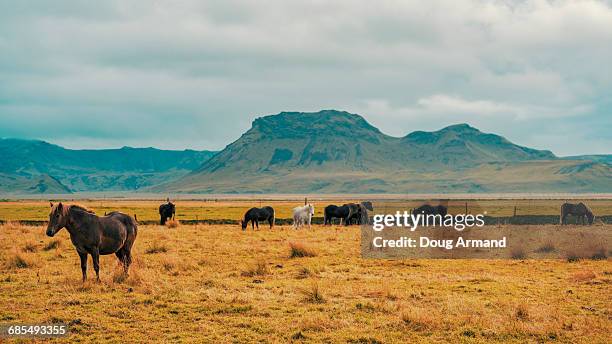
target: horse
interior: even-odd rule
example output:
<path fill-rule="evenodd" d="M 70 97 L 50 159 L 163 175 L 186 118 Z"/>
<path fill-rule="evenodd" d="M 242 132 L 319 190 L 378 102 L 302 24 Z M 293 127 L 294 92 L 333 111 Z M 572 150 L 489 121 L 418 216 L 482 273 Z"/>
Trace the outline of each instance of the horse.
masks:
<path fill-rule="evenodd" d="M 373 211 L 373 207 L 371 201 L 365 201 L 358 204 L 356 210 L 354 205 L 350 204 L 352 207 L 354 213 L 350 216 L 347 222 L 349 224 L 359 224 L 357 225 L 365 224 L 369 224 L 369 219 L 368 210 Z"/>
<path fill-rule="evenodd" d="M 304 206 L 293 208 L 293 228 L 298 229 L 307 222 L 309 229 L 311 228 L 311 221 L 314 214 L 314 207 L 311 203 Z"/>
<path fill-rule="evenodd" d="M 258 224 L 259 221 L 268 221 L 271 230 L 273 228 L 275 221 L 275 212 L 273 208 L 269 206 L 266 206 L 262 208 L 258 208 L 254 207 L 250 209 L 245 213 L 244 218 L 241 223 L 242 230 L 246 230 L 247 225 L 250 220 L 251 222 L 253 230 L 255 226 L 259 229 Z"/>
<path fill-rule="evenodd" d="M 373 211 L 373 207 L 371 202 L 366 201 L 359 204 L 352 203 L 344 204 L 341 206 L 332 205 L 328 205 L 324 210 L 324 224 L 329 224 L 331 225 L 333 218 L 339 218 L 344 221 L 345 225 L 352 224 L 353 220 L 357 224 L 367 223 L 368 219 L 367 210 Z"/>
<path fill-rule="evenodd" d="M 577 216 L 577 224 L 579 219 L 582 223 L 582 225 L 585 225 L 585 217 L 587 220 L 589 225 L 592 225 L 595 217 L 593 213 L 590 208 L 581 202 L 577 204 L 567 203 L 562 204 L 561 209 L 560 220 L 560 224 L 563 225 L 567 224 L 566 219 L 568 215 L 572 215 Z"/>
<path fill-rule="evenodd" d="M 168 199 L 167 198 L 167 203 L 161 204 L 159 207 L 160 223 L 161 225 L 165 225 L 166 221 L 170 218 L 174 220 L 175 214 L 175 205 Z"/>
<path fill-rule="evenodd" d="M 432 215 L 441 215 L 442 217 L 446 216 L 448 212 L 448 208 L 447 207 L 442 205 L 432 206 L 428 204 L 423 204 L 423 205 L 413 210 L 412 214 L 417 215 L 417 214 Z"/>
<path fill-rule="evenodd" d="M 329 205 L 324 208 L 324 225 L 330 224 L 331 226 L 333 218 L 345 219 L 345 223 L 346 223 L 351 214 L 351 208 L 346 204 L 341 206 L 333 205 Z"/>
<path fill-rule="evenodd" d="M 49 216 L 49 221 L 46 232 L 47 236 L 52 237 L 64 227 L 69 232 L 71 241 L 75 247 L 81 261 L 82 279 L 85 283 L 87 276 L 87 254 L 91 255 L 97 281 L 100 281 L 99 274 L 99 255 L 115 254 L 123 266 L 124 272 L 127 276 L 129 267 L 132 262 L 131 250 L 137 235 L 137 222 L 131 217 L 123 213 L 114 211 L 103 217 L 99 217 L 92 211 L 78 205 L 64 205 L 60 202 L 54 206 L 51 202 L 51 210 Z"/>

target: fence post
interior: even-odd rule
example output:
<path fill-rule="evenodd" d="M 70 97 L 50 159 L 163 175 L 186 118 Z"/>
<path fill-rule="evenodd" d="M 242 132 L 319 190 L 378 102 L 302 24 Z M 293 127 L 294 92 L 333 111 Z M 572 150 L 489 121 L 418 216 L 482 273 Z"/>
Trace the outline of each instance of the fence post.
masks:
<path fill-rule="evenodd" d="M 467 215 L 468 213 L 468 203 L 466 200 L 465 205 L 465 213 L 463 213 Z"/>

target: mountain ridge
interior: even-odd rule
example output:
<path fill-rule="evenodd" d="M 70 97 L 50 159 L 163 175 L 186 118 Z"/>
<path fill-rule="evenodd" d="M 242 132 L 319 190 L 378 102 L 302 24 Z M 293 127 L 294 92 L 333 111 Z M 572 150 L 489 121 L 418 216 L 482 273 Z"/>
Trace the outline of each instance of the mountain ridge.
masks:
<path fill-rule="evenodd" d="M 376 192 L 410 192 L 415 189 L 427 192 L 440 191 L 459 192 L 536 191 L 538 184 L 531 183 L 530 168 L 535 172 L 541 170 L 550 182 L 541 191 L 592 191 L 584 180 L 590 179 L 594 188 L 606 187 L 606 183 L 599 183 L 598 180 L 610 181 L 610 167 L 596 162 L 588 166 L 582 161 L 561 159 L 548 150 L 539 150 L 518 145 L 499 135 L 483 132 L 465 123 L 454 124 L 433 132 L 416 131 L 401 137 L 393 137 L 385 134 L 370 124 L 361 116 L 343 111 L 323 110 L 315 113 L 287 112 L 255 118 L 250 129 L 197 169 L 178 180 L 153 189 L 179 192 L 280 193 L 303 192 L 335 193 Z M 495 171 L 505 168 L 520 172 L 525 181 L 497 182 L 484 173 L 502 175 Z M 415 183 L 414 179 L 429 183 L 431 188 Z M 581 180 L 571 180 L 580 173 Z M 568 175 L 562 171 L 576 169 Z"/>
<path fill-rule="evenodd" d="M 188 150 L 178 151 L 161 150 L 150 147 L 142 148 L 123 147 L 116 149 L 68 149 L 40 140 L 29 140 L 9 138 L 0 140 L 0 156 L 4 157 L 0 163 L 0 191 L 8 192 L 41 193 L 66 193 L 84 191 L 117 191 L 134 190 L 176 179 L 188 173 L 212 156 L 216 152 Z"/>
<path fill-rule="evenodd" d="M 148 192 L 229 193 L 348 193 L 479 192 L 612 192 L 612 155 L 589 155 L 569 157 L 558 157 L 548 150 L 540 150 L 518 145 L 499 135 L 484 132 L 466 123 L 453 124 L 436 131 L 414 131 L 400 137 L 386 135 L 361 116 L 344 111 L 324 110 L 316 112 L 283 112 L 254 119 L 251 128 L 219 152 L 187 150 L 179 151 L 126 147 L 103 150 L 82 150 L 68 149 L 41 140 L 0 139 L 0 192 L 55 193 L 138 190 Z"/>

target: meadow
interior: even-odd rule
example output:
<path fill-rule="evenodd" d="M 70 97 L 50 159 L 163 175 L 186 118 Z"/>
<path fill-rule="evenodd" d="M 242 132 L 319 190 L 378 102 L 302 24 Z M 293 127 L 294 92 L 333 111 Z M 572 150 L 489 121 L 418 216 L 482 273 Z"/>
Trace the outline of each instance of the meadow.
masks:
<path fill-rule="evenodd" d="M 225 199 L 213 200 L 181 200 L 175 201 L 177 209 L 176 218 L 180 220 L 231 220 L 238 221 L 250 207 L 259 207 L 267 205 L 274 207 L 277 218 L 288 219 L 292 217 L 292 208 L 303 204 L 303 200 L 279 200 L 262 198 L 249 200 L 229 200 Z M 559 215 L 559 209 L 564 200 L 532 199 L 519 199 L 515 200 L 507 199 L 465 199 L 467 200 L 448 200 L 449 213 L 465 213 L 466 204 L 469 213 L 486 212 L 490 216 L 535 215 Z M 158 208 L 163 200 L 116 200 L 92 199 L 75 201 L 93 210 L 99 215 L 116 210 L 132 215 L 136 214 L 139 221 L 159 221 Z M 6 200 L 0 203 L 0 220 L 9 221 L 48 221 L 49 209 L 49 202 L 37 200 Z M 392 209 L 409 209 L 417 207 L 428 200 L 375 200 L 375 212 L 383 213 Z M 612 199 L 584 200 L 596 215 L 612 215 Z M 323 208 L 330 204 L 340 204 L 360 201 L 356 199 L 328 199 L 316 198 L 308 201 L 315 206 L 315 217 L 323 217 Z M 67 204 L 76 203 L 72 200 L 63 200 Z M 581 200 L 570 200 L 575 203 Z"/>
<path fill-rule="evenodd" d="M 23 323 L 64 322 L 70 324 L 70 336 L 53 342 L 170 342 L 299 342 L 362 343 L 455 342 L 474 343 L 511 342 L 608 343 L 612 341 L 612 265 L 609 259 L 549 260 L 441 260 L 431 259 L 377 260 L 360 258 L 359 227 L 313 226 L 312 230 L 294 230 L 287 226 L 243 232 L 235 225 L 181 225 L 171 228 L 154 225 L 140 226 L 134 249 L 135 261 L 126 279 L 114 256 L 101 256 L 101 283 L 94 282 L 90 259 L 88 282 L 82 285 L 78 257 L 64 229 L 53 238 L 45 237 L 43 226 L 25 226 L 13 221 L 0 226 L 0 323 Z"/>

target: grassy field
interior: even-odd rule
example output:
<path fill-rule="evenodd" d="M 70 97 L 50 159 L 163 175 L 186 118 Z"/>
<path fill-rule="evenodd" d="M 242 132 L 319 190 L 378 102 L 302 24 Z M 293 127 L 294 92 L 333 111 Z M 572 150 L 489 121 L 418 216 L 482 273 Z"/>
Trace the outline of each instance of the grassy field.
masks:
<path fill-rule="evenodd" d="M 0 228 L 0 323 L 37 322 L 66 322 L 71 324 L 71 337 L 56 342 L 128 341 L 133 342 L 319 342 L 360 343 L 463 342 L 467 343 L 514 342 L 608 343 L 612 341 L 612 265 L 609 260 L 582 260 L 570 263 L 565 260 L 372 260 L 359 258 L 359 227 L 315 227 L 311 230 L 292 230 L 288 227 L 243 232 L 236 226 L 194 225 L 177 227 L 141 226 L 135 245 L 135 262 L 127 279 L 123 279 L 114 256 L 102 256 L 101 261 L 101 283 L 94 283 L 89 265 L 89 281 L 82 285 L 78 258 L 64 229 L 54 239 L 44 236 L 44 228 L 8 223 Z M 33 204 L 33 211 L 46 215 Z"/>
<path fill-rule="evenodd" d="M 176 217 L 180 220 L 228 219 L 239 220 L 248 208 L 270 205 L 275 208 L 277 218 L 291 218 L 291 208 L 304 204 L 296 201 L 265 200 L 239 201 L 219 200 L 221 201 L 176 201 L 177 210 Z M 486 212 L 491 216 L 512 216 L 516 207 L 516 215 L 559 215 L 560 205 L 564 202 L 560 200 L 475 200 L 454 200 L 449 202 L 449 212 L 454 213 L 464 213 L 466 202 L 470 213 Z M 141 200 L 84 200 L 79 203 L 92 209 L 99 215 L 116 210 L 124 212 L 131 215 L 136 214 L 140 221 L 146 221 L 159 220 L 158 207 L 161 201 Z M 48 220 L 49 205 L 47 201 L 25 201 L 0 201 L 0 220 L 10 221 L 21 220 Z M 421 205 L 424 201 L 389 201 L 375 201 L 375 212 L 383 212 L 390 209 L 410 209 Z M 583 201 L 590 206 L 596 215 L 612 215 L 612 200 L 605 199 Z M 340 204 L 359 201 L 355 199 L 340 200 L 314 201 L 315 209 L 315 216 L 322 217 L 324 207 L 330 204 Z"/>

